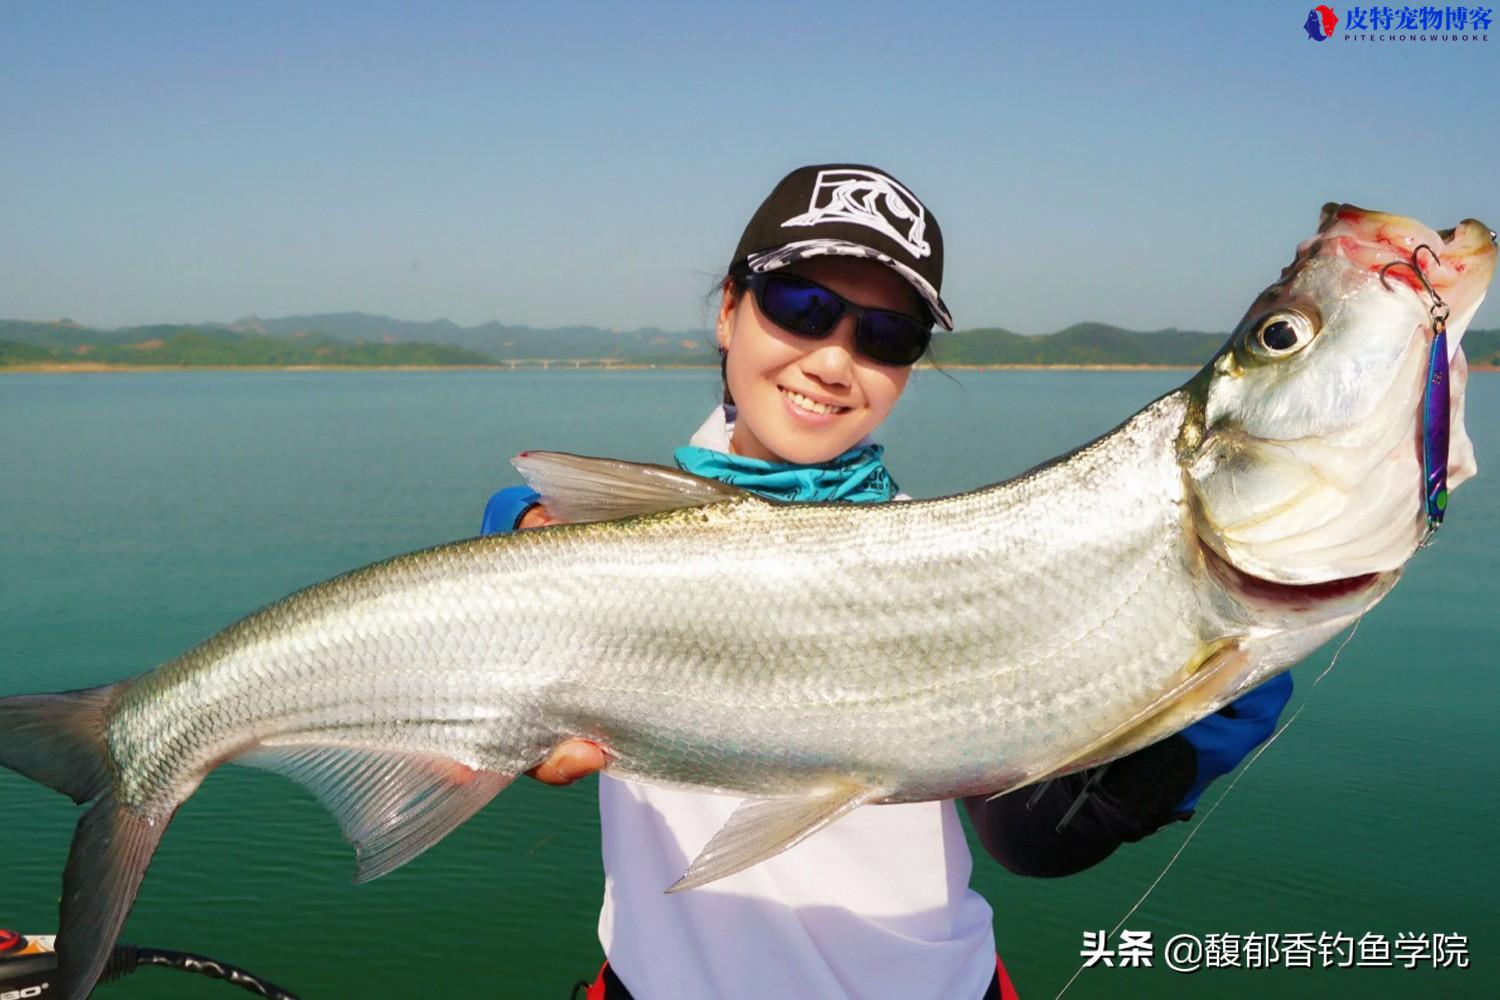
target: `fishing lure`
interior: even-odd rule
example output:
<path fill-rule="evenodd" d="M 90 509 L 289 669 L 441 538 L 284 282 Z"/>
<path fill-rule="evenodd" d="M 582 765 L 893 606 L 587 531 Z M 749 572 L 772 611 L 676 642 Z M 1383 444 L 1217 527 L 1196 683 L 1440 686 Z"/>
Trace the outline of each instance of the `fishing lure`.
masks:
<path fill-rule="evenodd" d="M 1390 268 L 1403 265 L 1411 268 L 1433 301 L 1429 310 L 1433 335 L 1429 350 L 1428 375 L 1424 395 L 1422 426 L 1424 503 L 1430 537 L 1442 523 L 1446 511 L 1450 424 L 1450 379 L 1446 329 L 1450 307 L 1432 287 L 1420 265 L 1420 252 L 1426 250 L 1436 262 L 1441 262 L 1439 255 L 1424 243 L 1415 248 L 1410 260 L 1393 261 L 1383 266 L 1379 273 L 1382 284 L 1389 290 L 1386 273 Z"/>

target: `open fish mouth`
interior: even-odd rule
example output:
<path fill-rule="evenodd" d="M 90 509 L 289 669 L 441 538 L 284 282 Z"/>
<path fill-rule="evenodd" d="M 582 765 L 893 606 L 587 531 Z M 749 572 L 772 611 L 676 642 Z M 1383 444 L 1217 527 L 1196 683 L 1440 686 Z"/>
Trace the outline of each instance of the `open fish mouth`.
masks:
<path fill-rule="evenodd" d="M 1323 207 L 1318 234 L 1299 247 L 1299 260 L 1306 253 L 1336 253 L 1391 283 L 1400 282 L 1421 296 L 1431 287 L 1450 307 L 1450 352 L 1456 352 L 1460 338 L 1483 298 L 1496 264 L 1496 232 L 1472 217 L 1444 230 L 1435 230 L 1414 219 L 1360 208 L 1352 205 L 1331 203 Z M 1425 285 L 1412 266 L 1388 267 L 1394 262 L 1414 260 L 1420 265 Z M 1418 252 L 1424 245 L 1430 253 Z"/>
<path fill-rule="evenodd" d="M 1209 543 L 1199 536 L 1198 547 L 1208 573 L 1222 586 L 1243 602 L 1301 613 L 1319 610 L 1330 604 L 1372 595 L 1385 584 L 1394 583 L 1400 572 L 1370 572 L 1309 583 L 1286 583 L 1254 575 L 1239 568 L 1219 554 Z"/>

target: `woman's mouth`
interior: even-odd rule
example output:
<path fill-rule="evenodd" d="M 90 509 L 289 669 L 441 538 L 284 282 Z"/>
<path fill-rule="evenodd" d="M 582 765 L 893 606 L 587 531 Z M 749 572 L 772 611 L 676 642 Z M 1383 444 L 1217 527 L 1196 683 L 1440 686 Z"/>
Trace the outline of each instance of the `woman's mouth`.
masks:
<path fill-rule="evenodd" d="M 842 406 L 820 402 L 784 387 L 780 387 L 782 395 L 794 412 L 811 416 L 830 416 L 840 414 L 848 411 L 850 407 Z"/>

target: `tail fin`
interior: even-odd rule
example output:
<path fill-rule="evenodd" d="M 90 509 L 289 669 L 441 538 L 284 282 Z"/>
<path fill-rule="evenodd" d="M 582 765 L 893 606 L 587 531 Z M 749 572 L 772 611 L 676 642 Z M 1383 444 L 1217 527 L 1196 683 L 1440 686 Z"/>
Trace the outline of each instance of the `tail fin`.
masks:
<path fill-rule="evenodd" d="M 104 737 L 105 713 L 122 684 L 111 685 L 55 694 L 24 695 L 0 698 L 0 764 L 70 796 L 79 805 L 92 799 L 109 788 L 111 780 Z"/>
<path fill-rule="evenodd" d="M 116 801 L 112 770 L 104 737 L 105 715 L 123 684 L 114 685 L 59 694 L 0 697 L 0 764 L 68 795 L 80 803 L 93 802 L 76 827 L 63 880 L 58 945 L 61 996 L 68 1000 L 84 1000 L 102 972 L 170 816 L 145 815 Z"/>

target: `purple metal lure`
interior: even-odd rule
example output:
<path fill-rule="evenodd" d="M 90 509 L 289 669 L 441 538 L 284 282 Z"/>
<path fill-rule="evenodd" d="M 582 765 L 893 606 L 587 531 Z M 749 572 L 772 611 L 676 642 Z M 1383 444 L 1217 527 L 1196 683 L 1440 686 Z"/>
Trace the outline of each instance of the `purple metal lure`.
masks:
<path fill-rule="evenodd" d="M 1423 459 L 1426 513 L 1430 530 L 1435 530 L 1443 521 L 1448 495 L 1447 486 L 1450 422 L 1450 390 L 1449 365 L 1445 321 L 1434 309 L 1433 327 L 1434 335 L 1430 350 L 1423 418 Z"/>
<path fill-rule="evenodd" d="M 1404 265 L 1410 267 L 1433 301 L 1429 309 L 1433 338 L 1429 351 L 1428 377 L 1424 393 L 1422 440 L 1424 502 L 1430 535 L 1441 525 L 1446 510 L 1450 425 L 1450 379 L 1446 329 L 1449 308 L 1430 284 L 1420 265 L 1419 256 L 1424 249 L 1440 264 L 1440 256 L 1425 244 L 1415 247 L 1410 260 L 1391 261 L 1380 269 L 1380 281 L 1389 289 L 1385 274 L 1393 267 Z"/>

